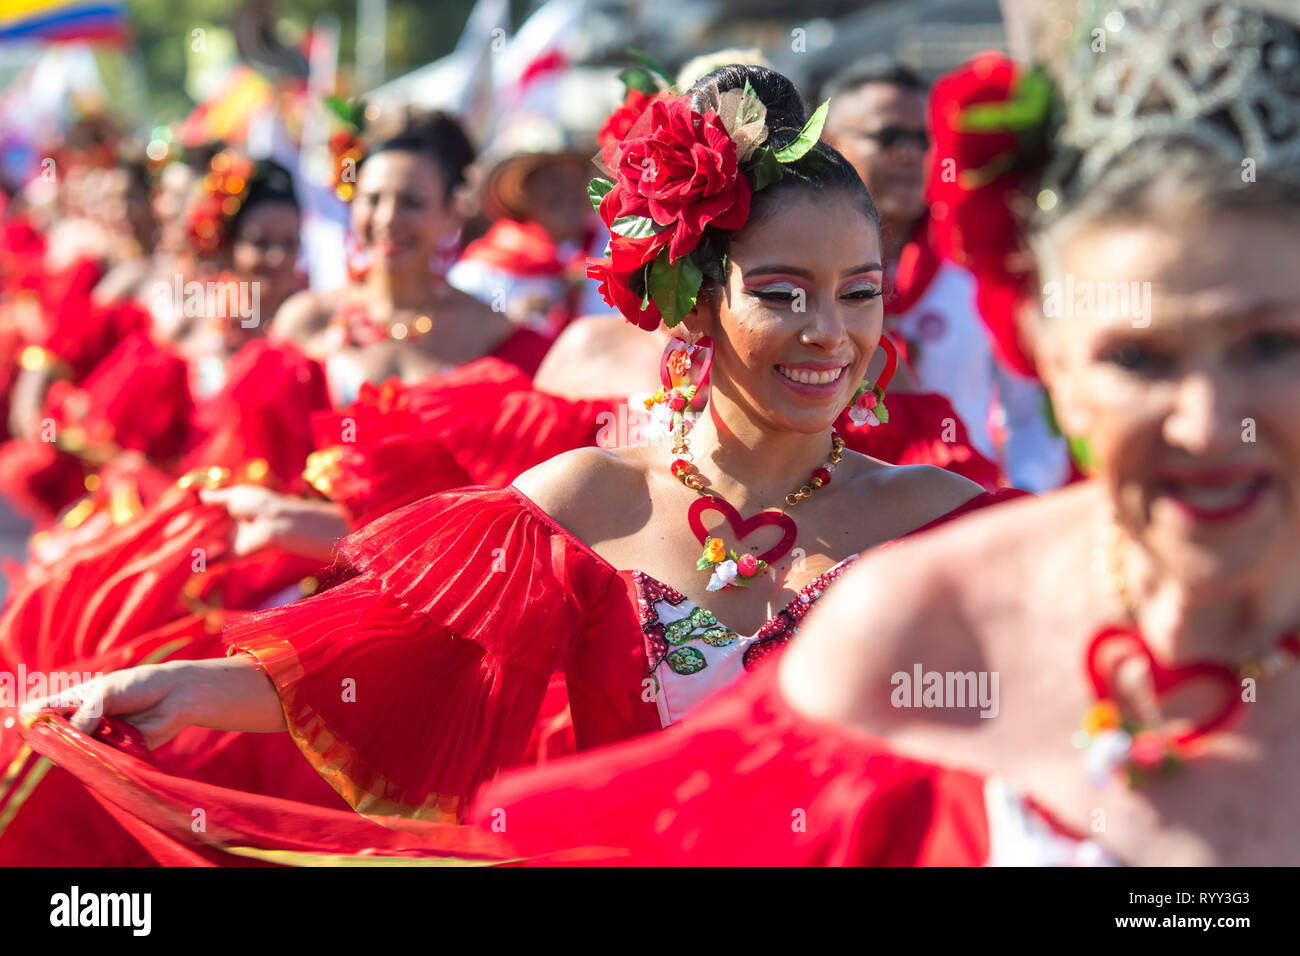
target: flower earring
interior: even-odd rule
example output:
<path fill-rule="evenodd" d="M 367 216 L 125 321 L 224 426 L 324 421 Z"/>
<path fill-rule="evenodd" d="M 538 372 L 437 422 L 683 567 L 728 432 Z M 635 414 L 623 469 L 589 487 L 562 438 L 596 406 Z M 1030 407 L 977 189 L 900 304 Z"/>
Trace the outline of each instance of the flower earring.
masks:
<path fill-rule="evenodd" d="M 852 423 L 859 426 L 866 425 L 872 426 L 889 423 L 889 415 L 884 400 L 885 390 L 895 373 L 898 363 L 897 349 L 888 335 L 882 333 L 879 344 L 886 354 L 886 364 L 875 384 L 866 379 L 859 385 L 847 410 Z"/>
<path fill-rule="evenodd" d="M 709 378 L 713 359 L 713 342 L 709 336 L 703 336 L 694 344 L 679 338 L 672 338 L 665 348 L 661 360 L 661 387 L 645 401 L 645 407 L 651 414 L 652 427 L 663 428 L 667 433 L 684 432 L 690 425 L 685 413 L 701 411 L 707 402 Z"/>

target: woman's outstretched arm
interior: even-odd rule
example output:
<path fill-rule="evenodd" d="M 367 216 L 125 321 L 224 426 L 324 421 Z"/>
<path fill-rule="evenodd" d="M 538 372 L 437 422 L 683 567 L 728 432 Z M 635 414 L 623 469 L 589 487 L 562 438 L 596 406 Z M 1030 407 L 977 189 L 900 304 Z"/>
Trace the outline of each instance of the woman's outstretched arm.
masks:
<path fill-rule="evenodd" d="M 85 734 L 95 731 L 104 715 L 116 716 L 136 727 L 151 750 L 163 744 L 187 726 L 246 732 L 270 732 L 286 730 L 283 710 L 273 685 L 247 653 L 230 657 L 142 666 L 113 672 L 45 699 L 33 701 L 24 708 L 24 713 L 33 713 L 43 707 L 71 710 L 70 723 Z"/>

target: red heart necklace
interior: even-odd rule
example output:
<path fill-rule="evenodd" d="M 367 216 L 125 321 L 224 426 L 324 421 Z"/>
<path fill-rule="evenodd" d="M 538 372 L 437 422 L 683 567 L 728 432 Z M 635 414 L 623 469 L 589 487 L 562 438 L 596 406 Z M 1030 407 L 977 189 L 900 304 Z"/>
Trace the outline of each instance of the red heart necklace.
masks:
<path fill-rule="evenodd" d="M 1196 754 L 1200 740 L 1235 723 L 1244 712 L 1243 680 L 1270 677 L 1300 660 L 1300 634 L 1292 633 L 1280 638 L 1271 652 L 1235 665 L 1210 660 L 1194 661 L 1174 668 L 1160 663 L 1137 630 L 1121 626 L 1110 626 L 1099 631 L 1090 642 L 1084 661 L 1094 701 L 1085 714 L 1076 744 L 1085 751 L 1085 766 L 1099 784 L 1114 770 L 1122 770 L 1133 786 L 1156 774 L 1175 770 Z M 1217 689 L 1217 699 L 1208 713 L 1175 730 L 1146 727 L 1121 713 L 1110 679 L 1120 662 L 1136 657 L 1146 661 L 1153 695 L 1158 700 L 1185 686 L 1200 685 Z"/>
<path fill-rule="evenodd" d="M 686 435 L 686 424 L 678 424 L 670 472 L 686 486 L 704 494 L 691 505 L 688 514 L 690 528 L 705 550 L 697 562 L 697 569 L 710 572 L 711 576 L 707 589 L 711 591 L 747 586 L 753 578 L 791 551 L 797 539 L 798 530 L 793 518 L 781 511 L 765 510 L 746 519 L 721 496 L 704 493 L 706 481 L 693 464 Z M 723 515 L 738 543 L 764 526 L 779 527 L 783 533 L 778 543 L 759 555 L 741 554 L 728 548 L 720 537 L 710 535 L 703 525 L 702 515 L 711 510 Z M 830 454 L 826 464 L 813 470 L 806 483 L 784 498 L 790 508 L 831 482 L 831 474 L 842 458 L 845 441 L 832 429 Z"/>
<path fill-rule="evenodd" d="M 1268 678 L 1300 661 L 1300 633 L 1290 633 L 1280 638 L 1269 652 L 1234 664 L 1210 660 L 1194 661 L 1175 668 L 1161 664 L 1137 630 L 1124 626 L 1108 626 L 1097 633 L 1089 643 L 1085 658 L 1085 669 L 1094 701 L 1084 716 L 1074 744 L 1085 751 L 1085 766 L 1096 783 L 1103 784 L 1113 771 L 1123 771 L 1131 785 L 1137 785 L 1156 774 L 1176 769 L 1197 752 L 1199 740 L 1236 722 L 1243 712 L 1243 680 Z M 1152 691 L 1157 700 L 1187 686 L 1217 687 L 1218 697 L 1209 713 L 1176 730 L 1146 727 L 1122 714 L 1110 681 L 1119 664 L 1135 657 L 1146 662 Z M 1130 619 L 1136 619 L 1136 606 L 1123 578 L 1122 534 L 1115 528 L 1110 547 L 1111 588 Z"/>

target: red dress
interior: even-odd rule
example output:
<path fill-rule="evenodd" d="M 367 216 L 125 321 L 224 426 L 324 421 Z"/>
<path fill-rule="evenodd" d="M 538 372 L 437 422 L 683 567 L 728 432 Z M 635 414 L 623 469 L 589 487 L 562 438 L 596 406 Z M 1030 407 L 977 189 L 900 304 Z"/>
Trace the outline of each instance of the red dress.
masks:
<path fill-rule="evenodd" d="M 548 859 L 555 851 L 588 848 L 587 860 L 638 865 L 769 866 L 810 865 L 1091 865 L 1109 862 L 1100 848 L 1063 828 L 1048 813 L 1001 780 L 914 760 L 891 751 L 886 741 L 833 724 L 804 717 L 786 705 L 777 686 L 777 661 L 772 661 L 751 679 L 710 701 L 679 726 L 620 745 L 567 759 L 538 770 L 511 773 L 478 794 L 469 820 L 490 831 L 500 820 L 514 856 Z"/>
<path fill-rule="evenodd" d="M 62 557 L 12 570 L 11 598 L 0 622 L 0 669 L 94 673 L 160 660 L 221 655 L 216 634 L 235 609 L 257 608 L 319 569 L 315 561 L 271 550 L 240 559 L 229 554 L 231 521 L 225 509 L 200 503 L 196 486 L 181 489 L 173 484 L 142 512 L 124 523 L 115 523 L 110 501 L 76 529 L 62 529 Z M 391 407 L 402 386 L 368 390 L 366 399 L 339 413 L 317 412 L 317 426 L 337 439 L 340 422 L 351 421 L 357 439 L 337 469 L 341 500 L 358 516 L 368 516 L 480 475 L 512 475 L 577 443 L 589 442 L 596 432 L 596 406 L 538 397 L 509 404 L 521 412 L 488 429 L 496 444 L 475 446 L 464 429 L 497 414 L 496 384 L 522 393 L 530 381 L 513 365 L 492 358 L 476 373 L 454 373 L 431 381 L 444 386 L 417 393 L 414 407 L 448 428 L 420 427 L 420 418 Z M 219 465 L 248 481 L 249 462 L 260 462 L 259 480 L 293 492 L 307 487 L 298 477 L 311 446 L 308 420 L 325 402 L 321 368 L 292 347 L 257 341 L 245 347 L 230 363 L 228 387 L 199 410 L 202 427 L 182 466 Z M 12 765 L 11 784 L 0 791 L 0 862 L 107 864 L 140 861 L 143 852 L 137 840 L 112 823 L 67 774 L 20 751 L 16 729 L 0 729 L 0 770 Z M 159 756 L 172 771 L 258 793 L 328 804 L 339 799 L 281 735 L 237 735 L 192 729 Z M 450 455 L 447 439 L 464 452 L 458 459 Z M 76 828 L 63 825 L 71 817 L 84 822 Z M 409 454 L 422 447 L 422 460 Z M 84 831 L 101 833 L 88 841 Z"/>
<path fill-rule="evenodd" d="M 231 650 L 251 653 L 278 688 L 292 735 L 312 765 L 355 807 L 365 813 L 447 821 L 458 818 L 472 792 L 499 770 L 528 759 L 554 673 L 563 673 L 576 744 L 585 750 L 670 725 L 711 691 L 733 683 L 770 652 L 789 640 L 809 607 L 853 559 L 846 560 L 818 578 L 753 635 L 740 635 L 666 585 L 638 572 L 615 569 L 514 489 L 471 488 L 436 495 L 373 522 L 341 544 L 342 583 L 306 601 L 242 617 L 227 627 L 224 637 Z M 292 806 L 213 794 L 225 808 L 222 825 L 263 847 L 309 846 L 313 815 L 300 816 Z M 980 494 L 945 519 L 1018 493 Z M 126 817 L 151 819 L 168 808 L 144 809 L 133 798 Z M 264 809 L 278 820 L 269 833 L 255 822 Z M 86 780 L 76 759 L 64 764 Z M 118 774 L 113 787 L 131 789 Z"/>
<path fill-rule="evenodd" d="M 276 553 L 229 559 L 230 520 L 224 510 L 200 504 L 195 487 L 177 487 L 173 478 L 157 484 L 155 470 L 140 460 L 136 466 L 100 472 L 101 485 L 90 499 L 91 517 L 70 511 L 53 537 L 37 538 L 32 550 L 50 553 L 49 559 L 10 569 L 11 590 L 0 625 L 0 672 L 88 675 L 156 661 L 219 655 L 222 613 L 212 605 L 252 606 L 317 568 L 317 562 Z M 207 401 L 212 427 L 189 431 L 190 454 L 209 465 L 246 470 L 254 462 L 261 480 L 285 488 L 303 487 L 298 473 L 311 446 L 308 418 L 312 409 L 325 407 L 324 381 L 318 365 L 294 350 L 255 340 L 233 358 L 227 388 Z M 148 861 L 140 844 L 109 819 L 67 774 L 22 750 L 14 724 L 0 730 L 0 862 L 99 865 Z M 196 777 L 323 804 L 338 800 L 315 774 L 303 774 L 292 749 L 261 735 L 223 734 L 192 727 L 158 754 L 170 767 Z M 150 419 L 150 396 L 136 387 L 147 378 L 141 365 L 135 379 L 121 368 L 117 391 L 91 412 L 119 406 L 134 424 L 169 420 L 165 413 Z M 141 414 L 132 419 L 130 405 L 112 405 L 126 392 L 135 392 Z M 142 340 L 124 341 L 122 355 L 132 355 Z M 151 502 L 137 491 L 154 487 L 160 497 Z M 296 409 L 297 422 L 282 415 L 284 409 Z M 182 362 L 180 386 L 189 395 Z M 132 504 L 119 509 L 124 490 Z"/>

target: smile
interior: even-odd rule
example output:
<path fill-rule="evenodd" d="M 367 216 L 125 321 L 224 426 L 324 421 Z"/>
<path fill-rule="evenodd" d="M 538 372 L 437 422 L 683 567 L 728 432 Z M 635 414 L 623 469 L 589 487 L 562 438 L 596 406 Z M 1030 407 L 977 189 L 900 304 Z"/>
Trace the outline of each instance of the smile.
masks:
<path fill-rule="evenodd" d="M 1163 483 L 1161 490 L 1164 496 L 1192 519 L 1204 521 L 1221 521 L 1243 516 L 1257 504 L 1272 484 L 1272 479 L 1267 475 L 1256 474 L 1229 481 L 1223 480 L 1174 480 Z"/>
<path fill-rule="evenodd" d="M 847 366 L 841 366 L 831 369 L 818 370 L 803 368 L 791 368 L 777 364 L 776 369 L 781 376 L 792 382 L 805 385 L 824 386 L 835 383 L 842 377 Z"/>

